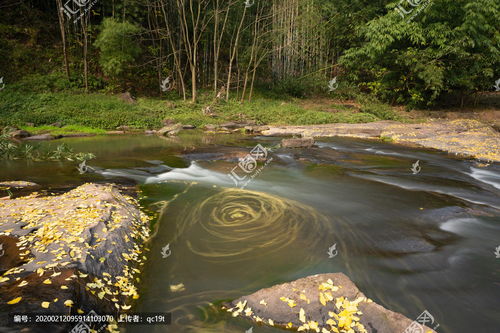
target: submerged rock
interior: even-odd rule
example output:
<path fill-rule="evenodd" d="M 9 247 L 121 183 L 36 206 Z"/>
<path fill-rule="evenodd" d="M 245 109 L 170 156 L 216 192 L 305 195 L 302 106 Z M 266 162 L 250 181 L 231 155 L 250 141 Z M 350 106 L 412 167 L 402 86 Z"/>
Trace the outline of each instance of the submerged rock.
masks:
<path fill-rule="evenodd" d="M 16 189 L 27 188 L 38 188 L 41 186 L 37 184 L 32 182 L 24 181 L 2 181 L 4 182 L 0 182 L 0 188 L 12 188 Z"/>
<path fill-rule="evenodd" d="M 38 197 L 34 195 L 11 200 L 0 201 L 0 236 L 13 238 L 3 243 L 3 248 L 8 255 L 6 261 L 0 262 L 0 267 L 7 270 L 0 277 L 0 331 L 10 331 L 7 313 L 87 313 L 92 310 L 98 313 L 112 313 L 125 312 L 130 306 L 132 299 L 138 298 L 134 275 L 140 271 L 136 268 L 144 263 L 143 243 L 149 236 L 148 217 L 140 212 L 134 199 L 121 194 L 117 188 L 111 185 L 86 184 L 59 196 Z M 67 326 L 61 324 L 47 327 L 47 332 L 67 331 Z"/>
<path fill-rule="evenodd" d="M 283 139 L 280 145 L 284 148 L 309 148 L 313 146 L 315 142 L 314 143 L 314 138 L 310 137 L 305 137 L 307 138 L 299 138 Z"/>
<path fill-rule="evenodd" d="M 401 314 L 389 310 L 375 303 L 364 295 L 347 276 L 341 273 L 331 273 L 329 274 L 319 274 L 299 279 L 295 281 L 274 286 L 270 288 L 262 289 L 250 295 L 241 297 L 224 306 L 225 310 L 232 313 L 233 317 L 241 316 L 257 323 L 300 331 L 315 332 L 338 332 L 401 333 L 414 322 Z M 435 333 L 434 330 L 418 324 L 422 332 L 429 333 Z"/>
<path fill-rule="evenodd" d="M 26 181 L 4 181 L 0 183 L 0 200 L 4 200 L 8 199 L 13 196 L 18 196 L 22 194 L 26 194 L 37 190 L 41 188 L 41 186 L 35 183 Z"/>

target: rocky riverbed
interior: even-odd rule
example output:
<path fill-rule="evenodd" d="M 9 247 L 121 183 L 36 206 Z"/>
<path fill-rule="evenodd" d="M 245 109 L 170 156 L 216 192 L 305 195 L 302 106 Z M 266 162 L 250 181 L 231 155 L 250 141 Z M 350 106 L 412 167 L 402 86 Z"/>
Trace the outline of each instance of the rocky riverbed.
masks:
<path fill-rule="evenodd" d="M 149 237 L 149 218 L 139 210 L 136 200 L 129 196 L 123 195 L 115 185 L 84 184 L 62 195 L 43 196 L 33 192 L 28 196 L 0 201 L 0 242 L 5 252 L 0 258 L 0 332 L 18 332 L 20 328 L 9 325 L 8 313 L 29 313 L 33 314 L 48 313 L 86 314 L 92 311 L 99 313 L 123 313 L 130 309 L 132 301 L 139 297 L 136 287 L 138 273 L 146 258 L 144 243 Z M 30 329 L 23 328 L 23 332 L 38 331 L 52 332 L 67 331 L 72 325 L 50 325 L 41 329 L 34 326 Z"/>
<path fill-rule="evenodd" d="M 407 144 L 437 149 L 466 157 L 470 157 L 486 161 L 500 162 L 500 134 L 490 126 L 475 120 L 460 119 L 456 120 L 435 121 L 419 124 L 409 124 L 387 121 L 359 124 L 333 124 L 298 126 L 272 126 L 261 134 L 268 136 L 289 136 L 298 135 L 304 137 L 332 137 L 339 136 L 361 138 L 390 140 L 395 143 Z"/>

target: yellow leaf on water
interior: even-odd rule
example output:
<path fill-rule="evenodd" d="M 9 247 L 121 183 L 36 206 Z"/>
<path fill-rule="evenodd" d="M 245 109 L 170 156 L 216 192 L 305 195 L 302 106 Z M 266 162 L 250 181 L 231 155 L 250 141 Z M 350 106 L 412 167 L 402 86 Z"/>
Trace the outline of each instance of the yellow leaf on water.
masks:
<path fill-rule="evenodd" d="M 268 319 L 269 325 L 274 326 L 274 323 L 272 319 Z"/>
<path fill-rule="evenodd" d="M 64 303 L 65 306 L 70 307 L 74 304 L 72 300 L 66 300 Z"/>
<path fill-rule="evenodd" d="M 12 301 L 7 302 L 7 304 L 11 305 L 19 303 L 22 299 L 22 297 L 17 297 L 17 298 L 10 300 Z"/>
<path fill-rule="evenodd" d="M 286 328 L 292 328 L 293 327 L 293 323 L 291 322 L 289 322 L 286 326 Z"/>
<path fill-rule="evenodd" d="M 47 309 L 48 307 L 49 309 L 50 303 L 51 302 L 45 302 L 47 301 L 41 303 L 41 305 L 42 307 Z"/>
<path fill-rule="evenodd" d="M 174 285 L 170 285 L 170 291 L 173 292 L 180 292 L 185 290 L 185 287 L 183 283 L 179 283 L 181 284 Z"/>
<path fill-rule="evenodd" d="M 265 306 L 267 306 L 267 302 L 264 300 L 262 300 L 258 303 Z"/>
<path fill-rule="evenodd" d="M 18 286 L 18 287 L 22 287 L 27 285 L 28 283 L 28 282 L 24 280 L 24 281 L 21 282 Z"/>
<path fill-rule="evenodd" d="M 43 284 L 51 284 L 52 283 L 50 279 L 47 279 L 43 281 Z"/>
<path fill-rule="evenodd" d="M 131 307 L 131 305 L 125 306 L 127 305 L 123 305 L 120 307 L 124 310 L 129 310 Z"/>
<path fill-rule="evenodd" d="M 60 288 L 65 290 L 69 288 L 68 287 L 64 285 L 63 284 Z"/>

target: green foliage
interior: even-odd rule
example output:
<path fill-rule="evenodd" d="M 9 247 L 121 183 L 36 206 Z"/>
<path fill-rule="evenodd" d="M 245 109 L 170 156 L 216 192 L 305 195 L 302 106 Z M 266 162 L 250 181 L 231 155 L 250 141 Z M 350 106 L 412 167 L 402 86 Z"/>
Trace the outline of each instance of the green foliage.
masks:
<path fill-rule="evenodd" d="M 55 150 L 51 151 L 46 151 L 40 148 L 40 146 L 23 143 L 17 143 L 11 140 L 9 132 L 4 129 L 0 135 L 0 160 L 26 159 L 33 160 L 61 160 L 76 161 L 80 162 L 85 160 L 89 160 L 95 158 L 95 155 L 91 153 L 75 153 L 72 148 L 69 147 L 64 143 L 57 146 Z"/>
<path fill-rule="evenodd" d="M 312 96 L 320 93 L 324 93 L 327 87 L 328 82 L 323 76 L 315 75 L 314 76 L 296 77 L 292 77 L 281 80 L 275 83 L 272 89 L 275 94 L 280 95 L 284 94 L 293 97 L 300 98 L 304 98 Z"/>
<path fill-rule="evenodd" d="M 144 129 L 161 128 L 162 120 L 168 118 L 186 124 L 201 126 L 207 124 L 220 124 L 228 121 L 253 120 L 261 124 L 269 124 L 282 125 L 321 124 L 335 122 L 347 122 L 351 123 L 375 121 L 380 119 L 381 114 L 358 113 L 348 110 L 338 113 L 327 112 L 305 109 L 289 98 L 280 98 L 268 97 L 267 91 L 264 96 L 257 91 L 254 100 L 250 103 L 242 103 L 233 99 L 213 105 L 217 118 L 213 118 L 202 114 L 203 107 L 212 103 L 211 93 L 201 94 L 200 103 L 196 104 L 180 100 L 166 103 L 165 100 L 150 98 L 139 98 L 135 104 L 128 104 L 117 97 L 99 94 L 41 93 L 30 93 L 18 91 L 6 90 L 0 94 L 0 125 L 18 126 L 34 134 L 50 132 L 55 135 L 79 132 L 101 134 L 106 130 L 113 130 L 119 126 L 126 125 L 133 128 Z M 65 127 L 59 128 L 48 125 L 60 121 Z M 25 123 L 33 123 L 36 127 L 27 127 Z"/>
<path fill-rule="evenodd" d="M 397 3 L 388 6 L 388 13 L 369 22 L 360 32 L 360 36 L 366 39 L 366 43 L 348 50 L 342 60 L 352 78 L 373 93 L 385 100 L 402 103 L 407 103 L 411 106 L 433 104 L 444 94 L 451 91 L 459 91 L 466 93 L 490 89 L 494 78 L 499 75 L 498 68 L 500 63 L 499 2 L 494 0 L 466 0 L 462 1 L 444 0 L 442 1 L 431 1 L 429 6 L 421 11 L 413 20 L 404 19 L 393 9 Z"/>
<path fill-rule="evenodd" d="M 102 67 L 105 74 L 116 78 L 131 64 L 142 51 L 136 39 L 136 35 L 141 31 L 141 28 L 128 22 L 119 22 L 111 18 L 105 18 L 101 25 L 101 31 L 96 40 L 95 45 L 100 51 L 99 63 Z"/>

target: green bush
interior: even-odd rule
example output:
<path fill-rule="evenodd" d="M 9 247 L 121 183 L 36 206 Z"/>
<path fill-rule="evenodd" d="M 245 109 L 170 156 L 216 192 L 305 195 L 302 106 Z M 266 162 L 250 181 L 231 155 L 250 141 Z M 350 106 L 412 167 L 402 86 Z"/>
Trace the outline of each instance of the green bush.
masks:
<path fill-rule="evenodd" d="M 140 27 L 134 25 L 128 22 L 119 22 L 111 18 L 105 18 L 101 25 L 101 30 L 94 45 L 100 50 L 99 62 L 102 67 L 105 74 L 113 77 L 118 78 L 127 67 L 133 63 L 137 56 L 141 53 L 141 49 L 135 37 L 141 31 Z"/>

